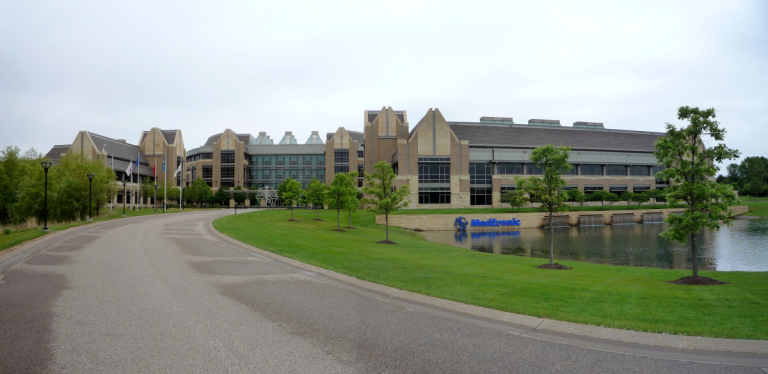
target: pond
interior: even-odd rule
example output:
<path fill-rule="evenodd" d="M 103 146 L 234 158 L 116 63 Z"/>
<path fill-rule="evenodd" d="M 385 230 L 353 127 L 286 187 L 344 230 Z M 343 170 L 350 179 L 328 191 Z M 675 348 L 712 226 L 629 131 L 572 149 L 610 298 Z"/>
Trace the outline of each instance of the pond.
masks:
<path fill-rule="evenodd" d="M 691 269 L 690 243 L 683 244 L 667 240 L 658 235 L 669 226 L 664 223 L 652 224 L 640 224 L 554 228 L 555 259 L 615 265 L 683 269 Z M 723 226 L 719 232 L 701 231 L 696 239 L 699 250 L 699 265 L 701 270 L 736 271 L 768 271 L 768 219 L 753 220 L 736 220 L 731 228 Z M 520 229 L 520 230 L 484 232 L 426 231 L 421 233 L 431 241 L 493 254 L 512 255 L 549 259 L 549 229 Z"/>

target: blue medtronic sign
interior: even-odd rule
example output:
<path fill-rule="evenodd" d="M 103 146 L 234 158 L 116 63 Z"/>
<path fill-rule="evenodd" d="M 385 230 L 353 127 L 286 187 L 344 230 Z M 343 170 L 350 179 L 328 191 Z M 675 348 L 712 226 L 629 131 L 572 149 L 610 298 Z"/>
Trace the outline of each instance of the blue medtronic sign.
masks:
<path fill-rule="evenodd" d="M 522 221 L 514 218 L 510 220 L 498 220 L 493 218 L 488 220 L 481 220 L 475 219 L 471 220 L 470 227 L 507 227 L 520 226 Z M 455 228 L 459 231 L 463 231 L 466 230 L 468 224 L 467 220 L 463 217 L 457 217 L 454 223 Z"/>

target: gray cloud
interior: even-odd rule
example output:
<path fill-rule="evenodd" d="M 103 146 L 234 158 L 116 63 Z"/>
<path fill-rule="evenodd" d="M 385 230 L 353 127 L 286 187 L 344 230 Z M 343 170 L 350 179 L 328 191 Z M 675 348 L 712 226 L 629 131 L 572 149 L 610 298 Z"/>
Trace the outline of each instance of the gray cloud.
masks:
<path fill-rule="evenodd" d="M 768 6 L 762 1 L 707 2 L 537 2 L 355 2 L 145 2 L 53 1 L 19 2 L 0 0 L 0 145 L 12 144 L 46 151 L 54 144 L 70 143 L 78 130 L 84 129 L 137 143 L 140 132 L 153 126 L 183 129 L 187 148 L 199 147 L 209 136 L 228 127 L 240 133 L 266 131 L 278 140 L 289 129 L 303 142 L 312 130 L 333 131 L 338 126 L 361 130 L 363 110 L 387 106 L 408 110 L 414 126 L 429 107 L 439 107 L 449 120 L 476 120 L 481 116 L 510 116 L 523 123 L 530 118 L 560 119 L 565 124 L 579 120 L 604 122 L 611 128 L 663 131 L 665 122 L 676 123 L 676 107 L 683 105 L 717 108 L 719 120 L 729 131 L 726 143 L 748 155 L 767 155 L 761 142 L 768 137 Z"/>

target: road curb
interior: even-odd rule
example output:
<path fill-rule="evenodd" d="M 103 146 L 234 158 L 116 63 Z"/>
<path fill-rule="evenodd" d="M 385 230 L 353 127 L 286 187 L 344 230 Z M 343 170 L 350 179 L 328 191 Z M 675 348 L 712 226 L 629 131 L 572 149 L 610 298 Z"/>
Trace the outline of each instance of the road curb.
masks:
<path fill-rule="evenodd" d="M 609 328 L 540 318 L 471 305 L 420 294 L 370 282 L 304 263 L 246 244 L 221 233 L 213 227 L 212 220 L 207 222 L 208 228 L 216 235 L 224 240 L 247 250 L 272 259 L 349 284 L 394 298 L 416 302 L 430 306 L 473 316 L 516 325 L 528 328 L 526 332 L 517 335 L 527 336 L 543 333 L 575 335 L 579 337 L 642 345 L 677 349 L 762 354 L 768 354 L 768 341 L 714 338 L 653 333 Z"/>

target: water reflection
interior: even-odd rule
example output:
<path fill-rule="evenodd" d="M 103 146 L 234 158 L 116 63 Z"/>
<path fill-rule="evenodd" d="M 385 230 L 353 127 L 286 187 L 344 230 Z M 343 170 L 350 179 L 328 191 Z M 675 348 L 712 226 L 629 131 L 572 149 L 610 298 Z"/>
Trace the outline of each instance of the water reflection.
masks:
<path fill-rule="evenodd" d="M 555 258 L 563 260 L 572 260 L 606 264 L 682 269 L 691 269 L 690 244 L 682 244 L 664 239 L 658 235 L 667 228 L 667 224 L 635 224 L 631 225 L 594 226 L 554 228 Z M 700 250 L 699 263 L 701 269 L 727 271 L 768 271 L 768 220 L 736 220 L 733 227 L 722 227 L 719 232 L 703 231 L 697 235 L 697 246 Z M 535 229 L 522 229 L 510 231 L 480 232 L 430 231 L 422 233 L 428 240 L 488 253 L 544 258 L 549 258 L 549 230 Z"/>

